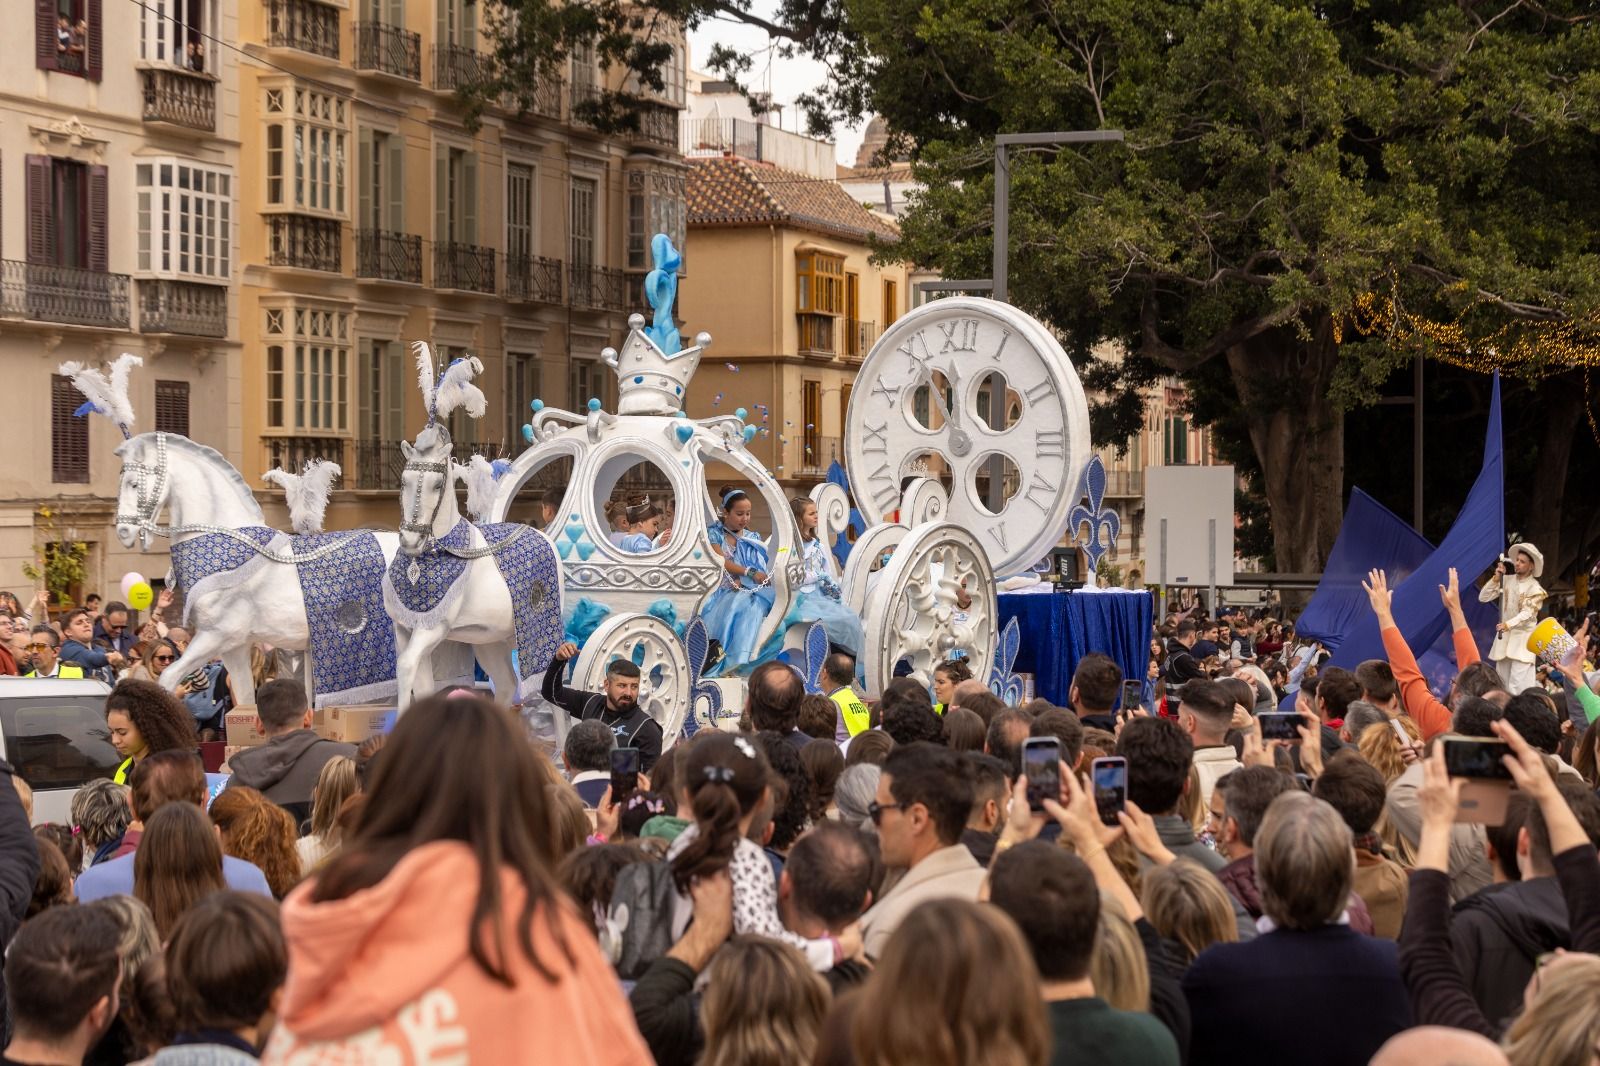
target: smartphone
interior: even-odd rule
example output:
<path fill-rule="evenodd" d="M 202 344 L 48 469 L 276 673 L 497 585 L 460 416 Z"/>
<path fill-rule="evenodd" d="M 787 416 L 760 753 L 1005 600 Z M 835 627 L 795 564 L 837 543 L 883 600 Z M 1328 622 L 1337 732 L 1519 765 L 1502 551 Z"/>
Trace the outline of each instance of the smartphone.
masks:
<path fill-rule="evenodd" d="M 1510 746 L 1504 742 L 1490 739 L 1450 737 L 1444 740 L 1445 762 L 1449 776 L 1486 780 L 1512 781 L 1512 775 L 1502 761 L 1503 757 L 1510 754 Z"/>
<path fill-rule="evenodd" d="M 641 763 L 640 749 L 634 747 L 619 747 L 612 750 L 610 758 L 611 772 L 610 776 L 611 796 L 611 803 L 621 803 L 626 796 L 637 789 Z"/>
<path fill-rule="evenodd" d="M 1090 778 L 1101 823 L 1111 826 L 1120 825 L 1118 814 L 1126 808 L 1128 783 L 1126 758 L 1121 757 L 1105 757 L 1092 760 Z"/>
<path fill-rule="evenodd" d="M 1263 741 L 1279 740 L 1297 742 L 1302 739 L 1297 728 L 1306 720 L 1298 712 L 1263 712 L 1257 716 L 1260 726 Z"/>
<path fill-rule="evenodd" d="M 1403 727 L 1398 719 L 1390 718 L 1389 723 L 1402 747 L 1410 747 L 1413 743 L 1412 739 Z"/>
<path fill-rule="evenodd" d="M 1042 812 L 1044 798 L 1059 799 L 1060 791 L 1059 765 L 1061 756 L 1059 739 L 1052 737 L 1029 737 L 1022 742 L 1022 773 L 1028 780 L 1027 791 L 1030 810 Z"/>
<path fill-rule="evenodd" d="M 1135 680 L 1124 680 L 1122 683 L 1120 708 L 1124 716 L 1129 714 L 1136 709 L 1140 708 L 1143 688 L 1142 682 Z"/>

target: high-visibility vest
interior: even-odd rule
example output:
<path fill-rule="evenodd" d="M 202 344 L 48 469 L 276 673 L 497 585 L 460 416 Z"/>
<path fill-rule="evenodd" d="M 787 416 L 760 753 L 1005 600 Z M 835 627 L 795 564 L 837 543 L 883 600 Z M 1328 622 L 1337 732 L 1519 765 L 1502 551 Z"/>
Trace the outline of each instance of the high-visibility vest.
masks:
<path fill-rule="evenodd" d="M 80 665 L 58 661 L 58 671 L 53 675 L 47 675 L 59 679 L 84 679 L 86 675 L 84 670 Z M 37 671 L 31 671 L 24 676 L 28 678 L 39 678 Z"/>
<path fill-rule="evenodd" d="M 130 756 L 120 764 L 114 774 L 113 781 L 118 784 L 126 784 L 128 775 L 133 765 L 133 760 Z"/>
<path fill-rule="evenodd" d="M 868 707 L 850 687 L 844 687 L 833 693 L 830 697 L 837 706 L 848 733 L 852 737 L 870 728 L 870 713 Z"/>

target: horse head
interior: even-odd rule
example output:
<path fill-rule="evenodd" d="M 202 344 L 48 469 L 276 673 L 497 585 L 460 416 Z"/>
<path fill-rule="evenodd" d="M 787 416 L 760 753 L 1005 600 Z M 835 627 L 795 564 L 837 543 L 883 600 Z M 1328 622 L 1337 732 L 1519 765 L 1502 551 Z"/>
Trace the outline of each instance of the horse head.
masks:
<path fill-rule="evenodd" d="M 401 478 L 402 522 L 399 528 L 400 550 L 412 556 L 426 551 L 433 540 L 453 527 L 459 514 L 453 487 L 452 444 L 448 431 L 439 423 L 430 423 L 419 435 L 415 443 L 401 441 L 401 449 L 406 462 Z"/>
<path fill-rule="evenodd" d="M 132 437 L 117 448 L 114 453 L 123 461 L 115 519 L 115 532 L 123 548 L 132 548 L 138 539 L 143 550 L 149 550 L 158 517 L 166 507 L 170 484 L 167 467 L 164 434 L 146 433 Z"/>

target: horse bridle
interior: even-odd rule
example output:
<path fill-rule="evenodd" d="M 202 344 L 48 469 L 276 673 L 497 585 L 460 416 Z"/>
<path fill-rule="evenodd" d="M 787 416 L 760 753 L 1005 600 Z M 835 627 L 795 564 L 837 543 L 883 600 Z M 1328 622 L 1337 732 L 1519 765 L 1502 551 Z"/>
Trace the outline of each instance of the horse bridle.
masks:
<path fill-rule="evenodd" d="M 154 535 L 162 533 L 155 520 L 166 491 L 168 474 L 167 435 L 159 431 L 155 435 L 156 460 L 154 465 L 127 461 L 123 465 L 124 475 L 132 471 L 137 477 L 136 515 L 116 514 L 112 521 L 118 525 L 131 525 L 137 529 L 144 549 L 149 550 Z"/>
<path fill-rule="evenodd" d="M 408 519 L 398 527 L 402 533 L 421 534 L 423 539 L 417 550 L 408 550 L 402 542 L 399 551 L 409 555 L 422 555 L 432 549 L 435 541 L 434 526 L 442 507 L 447 493 L 451 491 L 449 483 L 450 461 L 448 457 L 443 462 L 431 462 L 412 459 L 407 461 L 403 473 L 414 472 L 418 474 L 416 490 L 410 505 Z M 438 473 L 443 479 L 436 501 L 426 523 L 419 521 L 424 490 L 423 474 Z"/>

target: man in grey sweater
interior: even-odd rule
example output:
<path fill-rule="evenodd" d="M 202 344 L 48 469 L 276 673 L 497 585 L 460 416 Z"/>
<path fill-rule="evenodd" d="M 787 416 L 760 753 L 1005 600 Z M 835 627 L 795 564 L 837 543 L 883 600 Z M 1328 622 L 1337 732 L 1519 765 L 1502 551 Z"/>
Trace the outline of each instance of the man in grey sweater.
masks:
<path fill-rule="evenodd" d="M 257 690 L 257 713 L 259 728 L 269 739 L 263 744 L 238 753 L 229 760 L 232 776 L 228 786 L 241 785 L 255 788 L 294 817 L 297 825 L 309 818 L 313 791 L 324 765 L 336 756 L 355 757 L 356 746 L 324 739 L 311 730 L 312 714 L 305 689 L 297 680 L 284 678 L 267 682 Z"/>

